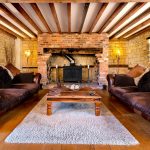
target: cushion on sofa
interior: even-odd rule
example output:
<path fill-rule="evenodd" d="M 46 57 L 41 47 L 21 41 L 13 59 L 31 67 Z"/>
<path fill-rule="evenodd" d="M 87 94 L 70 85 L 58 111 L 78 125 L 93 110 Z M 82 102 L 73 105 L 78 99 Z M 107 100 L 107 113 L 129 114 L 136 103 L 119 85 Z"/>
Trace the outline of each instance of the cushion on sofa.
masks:
<path fill-rule="evenodd" d="M 123 74 L 116 74 L 114 80 L 114 85 L 117 86 L 123 87 L 128 86 L 135 86 L 134 80 L 135 79 L 127 75 Z"/>
<path fill-rule="evenodd" d="M 150 92 L 150 71 L 145 74 L 143 76 L 140 80 L 138 84 L 138 90 L 142 92 Z"/>
<path fill-rule="evenodd" d="M 32 72 L 30 73 L 21 73 L 15 76 L 13 80 L 13 83 L 33 83 L 34 73 Z"/>
<path fill-rule="evenodd" d="M 130 70 L 127 74 L 129 76 L 135 78 L 141 75 L 146 69 L 146 68 L 142 66 L 137 64 L 137 65 Z"/>
<path fill-rule="evenodd" d="M 9 63 L 5 66 L 9 71 L 10 69 L 10 71 L 13 75 L 14 76 L 15 76 L 20 73 L 20 70 L 13 65 L 14 64 Z"/>
<path fill-rule="evenodd" d="M 8 73 L 6 69 L 3 69 L 1 66 L 0 69 L 0 88 L 9 88 L 11 86 L 12 80 Z"/>
<path fill-rule="evenodd" d="M 14 84 L 13 83 L 12 88 L 24 89 L 29 90 L 27 91 L 31 94 L 30 95 L 34 94 L 38 91 L 39 87 L 39 84 L 31 83 L 21 83 L 23 84 L 20 83 L 18 84 Z"/>

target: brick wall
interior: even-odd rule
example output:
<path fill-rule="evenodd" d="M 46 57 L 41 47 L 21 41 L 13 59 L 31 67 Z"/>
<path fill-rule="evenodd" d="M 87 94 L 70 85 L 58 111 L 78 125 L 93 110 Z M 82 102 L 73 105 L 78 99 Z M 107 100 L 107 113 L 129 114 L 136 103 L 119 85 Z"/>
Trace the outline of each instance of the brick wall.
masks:
<path fill-rule="evenodd" d="M 38 72 L 39 72 L 43 75 L 42 79 L 42 83 L 47 83 L 47 76 L 46 63 L 49 58 L 49 55 L 51 54 L 44 54 L 43 52 L 43 48 L 98 48 L 103 49 L 103 53 L 99 53 L 96 57 L 99 63 L 99 73 L 98 82 L 104 84 L 106 84 L 106 76 L 108 72 L 108 51 L 109 47 L 108 46 L 109 42 L 107 34 L 104 34 L 106 33 L 99 35 L 101 34 L 53 34 L 43 33 L 38 36 Z"/>
<path fill-rule="evenodd" d="M 0 29 L 0 65 L 6 65 L 8 61 L 9 62 L 14 63 L 15 61 L 15 57 L 14 53 L 15 47 L 15 38 L 16 37 L 12 36 L 4 31 Z"/>

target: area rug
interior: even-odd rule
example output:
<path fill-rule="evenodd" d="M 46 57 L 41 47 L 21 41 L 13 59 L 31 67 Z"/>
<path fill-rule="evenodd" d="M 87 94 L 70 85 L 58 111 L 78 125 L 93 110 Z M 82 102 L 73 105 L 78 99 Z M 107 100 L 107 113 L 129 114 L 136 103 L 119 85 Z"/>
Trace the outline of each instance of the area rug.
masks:
<path fill-rule="evenodd" d="M 94 104 L 90 104 L 86 103 L 83 104 L 79 103 L 53 103 L 53 113 L 50 117 L 46 115 L 46 97 L 43 98 L 33 109 L 25 118 L 14 130 L 5 140 L 5 142 L 12 143 L 36 143 L 59 144 L 99 144 L 122 145 L 134 145 L 139 144 L 138 142 L 131 134 L 111 113 L 102 103 L 101 110 L 101 116 L 95 116 Z"/>

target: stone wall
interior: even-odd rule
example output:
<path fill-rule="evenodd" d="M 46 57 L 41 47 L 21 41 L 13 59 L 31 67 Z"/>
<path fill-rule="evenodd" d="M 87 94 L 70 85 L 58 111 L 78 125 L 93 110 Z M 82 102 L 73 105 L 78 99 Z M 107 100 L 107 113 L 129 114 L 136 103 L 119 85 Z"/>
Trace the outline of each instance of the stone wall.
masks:
<path fill-rule="evenodd" d="M 128 63 L 130 67 L 132 67 L 136 65 L 136 64 L 140 64 L 144 66 L 148 66 L 149 60 L 148 53 L 149 55 L 148 44 L 146 38 L 150 36 L 150 31 L 148 31 L 135 37 L 129 40 L 127 44 L 128 50 Z"/>
<path fill-rule="evenodd" d="M 37 39 L 31 39 L 33 40 L 26 39 L 28 40 L 23 40 L 22 43 L 22 55 L 21 53 L 22 59 L 22 72 L 37 72 L 37 48 L 38 46 Z M 27 62 L 27 57 L 25 56 L 25 52 L 26 50 L 30 50 L 31 51 L 31 55 L 29 57 Z"/>
<path fill-rule="evenodd" d="M 15 47 L 15 38 L 16 37 L 12 36 L 4 31 L 0 29 L 0 65 L 5 65 L 9 62 L 14 63 L 15 61 L 15 53 L 14 55 Z"/>
<path fill-rule="evenodd" d="M 128 50 L 127 45 L 128 41 L 126 40 L 110 40 L 109 49 L 109 73 L 126 73 L 128 70 Z M 120 53 L 119 62 L 118 61 L 117 53 L 119 49 Z M 119 71 L 118 69 L 119 66 Z"/>
<path fill-rule="evenodd" d="M 38 36 L 38 73 L 39 71 L 42 75 L 42 83 L 46 83 L 48 82 L 47 77 L 47 64 L 46 64 L 50 54 L 44 54 L 43 48 L 98 48 L 103 49 L 102 52 L 95 56 L 98 61 L 99 63 L 99 70 L 98 83 L 106 84 L 106 76 L 108 73 L 108 52 L 109 48 L 108 43 L 109 45 L 109 40 L 107 34 L 104 33 L 100 35 L 101 34 L 53 34 L 43 33 Z"/>

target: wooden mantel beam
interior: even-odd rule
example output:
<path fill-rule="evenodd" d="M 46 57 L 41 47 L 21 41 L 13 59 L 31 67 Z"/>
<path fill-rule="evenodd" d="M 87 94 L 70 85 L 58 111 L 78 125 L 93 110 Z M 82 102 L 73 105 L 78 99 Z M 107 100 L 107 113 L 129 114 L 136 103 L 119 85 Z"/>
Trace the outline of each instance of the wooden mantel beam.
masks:
<path fill-rule="evenodd" d="M 1 2 L 0 4 L 0 11 L 1 11 L 11 18 L 13 20 L 19 25 L 23 28 L 29 33 L 33 36 L 36 37 L 38 36 L 32 31 L 24 24 L 14 15 L 3 5 L 2 4 Z"/>
<path fill-rule="evenodd" d="M 30 38 L 30 37 L 17 27 L 6 19 L 2 16 L 0 14 L 0 20 L 9 26 L 14 29 L 18 32 L 22 34 L 24 36 L 28 38 Z"/>
<path fill-rule="evenodd" d="M 12 4 L 22 15 L 34 28 L 39 32 L 37 33 L 42 33 L 41 29 L 37 26 L 37 25 L 26 12 L 20 5 L 21 4 L 16 3 L 12 3 Z"/>
<path fill-rule="evenodd" d="M 119 3 L 124 2 L 132 2 L 130 1 L 135 2 L 142 2 L 140 1 L 145 2 L 149 2 L 149 0 L 0 0 L 1 3 L 21 3 L 19 2 L 24 3 L 50 3 L 59 2 L 63 3 L 76 2 L 84 3 L 91 2 L 101 2 L 105 3 L 112 2 L 121 2 Z"/>
<path fill-rule="evenodd" d="M 7 28 L 1 24 L 0 25 L 0 29 L 1 29 L 7 32 L 12 35 L 21 39 L 23 39 L 23 37 L 22 37 L 11 30 Z"/>
<path fill-rule="evenodd" d="M 54 4 L 55 3 L 49 3 L 50 8 L 53 15 L 53 17 L 56 23 L 58 30 L 59 33 L 61 33 L 61 29 L 59 21 L 57 15 L 56 10 Z"/>
<path fill-rule="evenodd" d="M 89 33 L 92 33 L 92 31 L 97 23 L 99 19 L 102 15 L 106 8 L 108 4 L 106 3 L 102 4 L 102 5 L 93 23 L 89 30 Z"/>
<path fill-rule="evenodd" d="M 48 24 L 42 14 L 36 3 L 31 3 L 31 6 L 41 21 L 44 25 L 48 31 L 49 33 L 53 33 L 52 32 Z"/>

